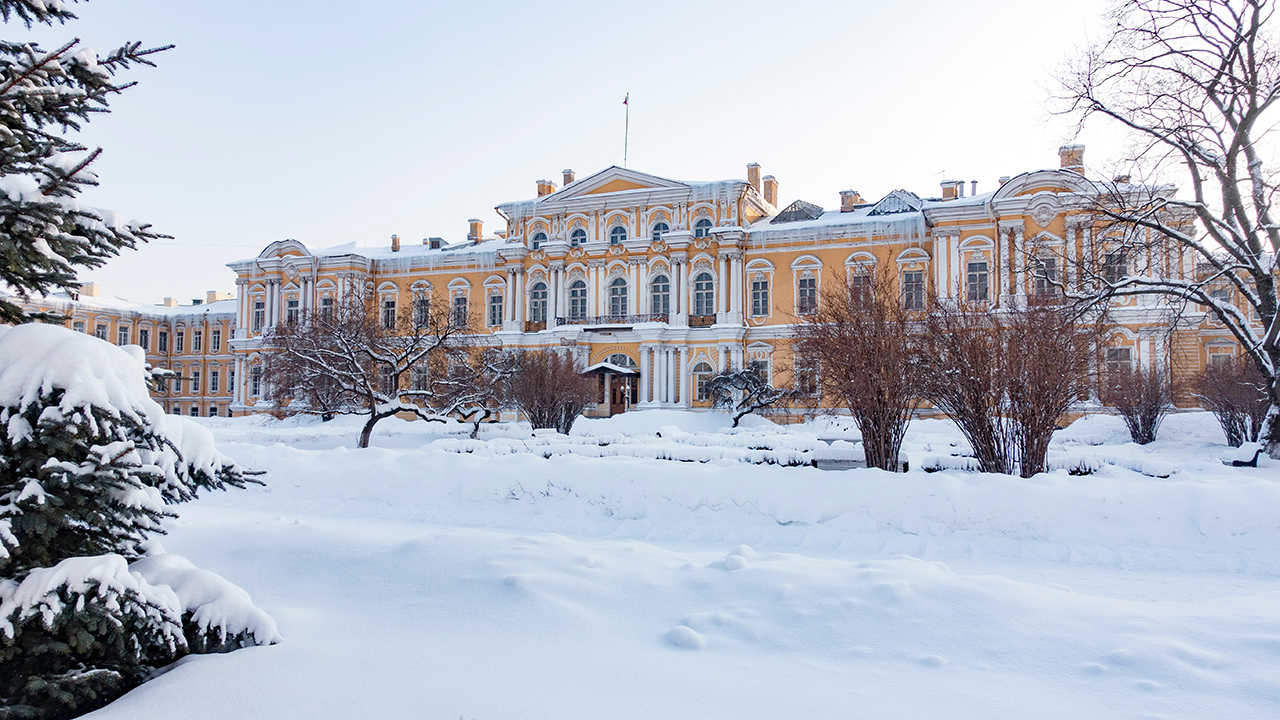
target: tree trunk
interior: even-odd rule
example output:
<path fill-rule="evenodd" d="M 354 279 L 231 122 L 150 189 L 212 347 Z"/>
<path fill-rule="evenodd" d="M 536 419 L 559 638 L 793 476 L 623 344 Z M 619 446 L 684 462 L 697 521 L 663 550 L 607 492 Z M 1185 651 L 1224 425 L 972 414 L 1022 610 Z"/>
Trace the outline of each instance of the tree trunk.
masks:
<path fill-rule="evenodd" d="M 368 448 L 371 434 L 375 425 L 382 417 L 372 412 L 364 425 L 361 432 L 358 443 L 358 448 Z"/>

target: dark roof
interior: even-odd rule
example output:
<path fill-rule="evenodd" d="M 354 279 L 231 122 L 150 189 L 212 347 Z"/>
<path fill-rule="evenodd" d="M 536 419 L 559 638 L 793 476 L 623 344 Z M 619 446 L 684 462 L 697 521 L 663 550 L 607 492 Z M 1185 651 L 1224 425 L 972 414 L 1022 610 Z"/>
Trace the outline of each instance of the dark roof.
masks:
<path fill-rule="evenodd" d="M 824 209 L 817 205 L 801 200 L 796 200 L 777 215 L 769 222 L 774 223 L 782 223 L 816 219 L 822 216 Z"/>
<path fill-rule="evenodd" d="M 921 210 L 924 202 L 915 194 L 906 190 L 899 189 L 893 191 L 881 199 L 872 210 L 867 213 L 871 216 L 911 212 L 917 212 Z"/>

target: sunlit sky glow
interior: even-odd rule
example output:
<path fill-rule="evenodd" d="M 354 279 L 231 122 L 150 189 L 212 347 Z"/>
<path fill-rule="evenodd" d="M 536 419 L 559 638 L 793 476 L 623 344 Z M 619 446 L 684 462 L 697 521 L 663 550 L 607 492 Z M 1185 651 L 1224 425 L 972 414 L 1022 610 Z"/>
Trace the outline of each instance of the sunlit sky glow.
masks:
<path fill-rule="evenodd" d="M 401 0 L 374 3 L 99 1 L 77 7 L 82 20 L 51 32 L 6 25 L 6 38 L 35 37 L 45 42 L 77 36 L 102 51 L 126 39 L 178 45 L 113 105 L 113 114 L 95 120 L 85 139 L 106 149 L 95 168 L 103 182 L 84 201 L 152 222 L 175 239 L 151 243 L 83 276 L 102 283 L 106 292 L 141 301 L 202 296 L 205 289 L 231 290 L 235 279 L 225 262 L 254 255 L 270 242 L 291 236 L 314 248 L 348 242 L 377 243 L 397 232 L 410 243 L 432 234 L 461 241 L 468 217 L 483 217 L 489 230 L 500 227 L 494 204 L 533 196 L 538 177 L 559 181 L 563 167 L 584 175 L 623 161 L 623 95 L 632 98 L 629 167 L 674 179 L 709 180 L 742 177 L 751 160 L 779 179 L 781 204 L 800 199 L 835 208 L 841 188 L 876 198 L 897 187 L 936 196 L 940 179 L 977 180 L 979 192 L 992 189 L 997 177 L 1057 164 L 1058 145 L 1083 141 L 1089 171 L 1106 174 L 1122 148 L 1112 129 L 1092 126 L 1076 138 L 1070 121 L 1050 114 L 1055 72 L 1105 25 L 1101 0 L 1050 3 L 1001 0 L 904 4 L 841 2 L 458 3 L 455 7 Z"/>

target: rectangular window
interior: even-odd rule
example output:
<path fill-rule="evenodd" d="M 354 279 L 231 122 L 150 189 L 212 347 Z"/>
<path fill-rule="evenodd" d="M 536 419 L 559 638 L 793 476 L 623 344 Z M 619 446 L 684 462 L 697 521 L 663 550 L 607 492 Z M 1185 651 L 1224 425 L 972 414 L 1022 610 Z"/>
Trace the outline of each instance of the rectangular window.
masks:
<path fill-rule="evenodd" d="M 325 297 L 321 299 L 320 306 L 320 314 L 321 318 L 327 321 L 332 321 L 334 310 L 334 299 L 330 297 Z"/>
<path fill-rule="evenodd" d="M 255 398 L 261 396 L 262 374 L 262 368 L 259 366 L 250 367 L 250 395 Z"/>
<path fill-rule="evenodd" d="M 489 296 L 488 313 L 488 325 L 493 326 L 501 325 L 502 321 L 504 306 L 502 294 L 493 294 Z M 544 305 L 541 320 L 545 322 L 545 303 Z M 533 321 L 539 321 L 539 318 L 533 317 Z"/>
<path fill-rule="evenodd" d="M 759 377 L 765 382 L 769 382 L 769 361 L 758 359 L 747 362 L 747 369 Z"/>
<path fill-rule="evenodd" d="M 411 374 L 411 385 L 413 390 L 424 391 L 429 389 L 429 369 L 425 363 L 413 367 Z"/>
<path fill-rule="evenodd" d="M 769 315 L 769 288 L 768 279 L 754 279 L 751 284 L 752 316 L 757 317 Z"/>
<path fill-rule="evenodd" d="M 902 274 L 902 288 L 904 307 L 910 310 L 921 310 L 924 306 L 924 276 L 923 271 L 909 271 Z"/>
<path fill-rule="evenodd" d="M 74 321 L 73 324 L 73 330 L 82 333 L 86 331 L 86 325 L 84 321 Z"/>
<path fill-rule="evenodd" d="M 1233 356 L 1229 354 L 1218 353 L 1210 356 L 1210 365 L 1215 368 L 1221 368 L 1226 366 L 1231 363 Z"/>
<path fill-rule="evenodd" d="M 175 352 L 180 353 L 184 352 L 184 332 L 180 331 L 175 334 Z"/>
<path fill-rule="evenodd" d="M 383 394 L 390 396 L 396 392 L 396 378 L 390 367 L 382 367 L 380 370 L 380 387 Z"/>
<path fill-rule="evenodd" d="M 967 262 L 966 283 L 966 299 L 970 302 L 982 302 L 989 300 L 989 280 L 988 265 L 986 261 Z"/>
<path fill-rule="evenodd" d="M 161 330 L 158 334 L 158 351 L 164 353 L 168 353 L 168 331 Z"/>
<path fill-rule="evenodd" d="M 216 406 L 210 406 L 208 409 L 208 417 L 214 417 L 218 415 L 218 411 Z"/>
<path fill-rule="evenodd" d="M 459 328 L 466 327 L 468 318 L 467 298 L 463 294 L 453 298 L 453 304 L 452 321 L 454 326 Z"/>
<path fill-rule="evenodd" d="M 201 372 L 198 370 L 193 370 L 191 377 L 191 390 L 192 394 L 199 394 L 201 391 Z"/>
<path fill-rule="evenodd" d="M 300 304 L 298 299 L 292 298 L 286 301 L 286 323 L 291 324 L 297 324 L 300 316 Z"/>
<path fill-rule="evenodd" d="M 203 345 L 203 330 L 195 330 L 193 333 L 192 352 L 201 352 Z"/>
<path fill-rule="evenodd" d="M 382 301 L 382 325 L 384 329 L 394 329 L 396 324 L 396 302 L 393 298 Z"/>
<path fill-rule="evenodd" d="M 252 332 L 259 333 L 263 330 L 265 315 L 265 305 L 264 301 L 258 300 L 253 302 L 252 321 Z"/>
<path fill-rule="evenodd" d="M 221 350 L 221 330 L 213 330 L 211 336 L 211 349 L 216 352 Z"/>
<path fill-rule="evenodd" d="M 217 370 L 211 370 L 209 381 L 209 390 L 211 393 L 215 393 L 219 392 L 219 388 L 220 372 Z"/>
<path fill-rule="evenodd" d="M 129 344 L 130 334 L 130 328 L 126 325 L 122 325 L 118 327 L 117 345 L 125 345 Z"/>
<path fill-rule="evenodd" d="M 817 279 L 813 277 L 801 277 L 798 282 L 798 310 L 799 314 L 811 314 L 817 311 Z"/>
<path fill-rule="evenodd" d="M 150 349 L 150 329 L 139 329 L 139 344 L 144 350 L 149 351 Z"/>
<path fill-rule="evenodd" d="M 199 407 L 196 405 L 192 405 L 189 409 L 189 415 L 192 417 L 199 417 Z"/>
<path fill-rule="evenodd" d="M 818 392 L 818 376 L 816 364 L 812 360 L 805 358 L 799 358 L 795 372 L 796 390 L 800 393 L 806 395 L 816 395 Z"/>
<path fill-rule="evenodd" d="M 864 300 L 869 296 L 871 289 L 871 275 L 867 273 L 862 273 L 851 276 L 850 280 L 850 292 L 852 297 L 862 300 Z"/>
<path fill-rule="evenodd" d="M 1107 348 L 1105 352 L 1105 368 L 1108 373 L 1113 373 L 1121 371 L 1127 371 L 1132 367 L 1131 358 L 1131 349 L 1126 347 L 1119 348 Z"/>
<path fill-rule="evenodd" d="M 710 389 L 710 379 L 712 376 L 710 372 L 694 372 L 695 392 L 695 399 L 701 402 L 712 401 Z"/>
<path fill-rule="evenodd" d="M 1107 283 L 1116 283 L 1122 280 L 1128 274 L 1126 253 L 1121 251 L 1106 254 L 1104 261 L 1104 277 Z"/>
<path fill-rule="evenodd" d="M 104 341 L 107 339 L 107 326 L 104 324 L 97 324 L 95 328 L 95 336 Z"/>
<path fill-rule="evenodd" d="M 1035 280 L 1035 293 L 1039 296 L 1049 296 L 1057 293 L 1057 273 L 1056 258 L 1045 257 L 1036 259 Z"/>
<path fill-rule="evenodd" d="M 227 387 L 229 392 L 234 393 L 235 391 L 235 371 L 234 367 L 229 367 L 227 371 Z"/>
<path fill-rule="evenodd" d="M 416 326 L 423 327 L 427 327 L 430 322 L 430 301 L 429 297 L 422 295 L 414 297 L 414 321 Z"/>

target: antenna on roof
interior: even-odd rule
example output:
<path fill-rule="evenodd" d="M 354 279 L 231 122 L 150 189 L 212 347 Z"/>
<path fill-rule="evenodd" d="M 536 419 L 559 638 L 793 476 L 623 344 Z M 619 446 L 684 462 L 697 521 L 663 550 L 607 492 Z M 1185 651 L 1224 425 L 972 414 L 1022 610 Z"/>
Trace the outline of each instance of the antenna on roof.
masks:
<path fill-rule="evenodd" d="M 623 167 L 627 166 L 628 149 L 629 141 L 629 90 L 625 95 L 623 103 L 625 108 L 624 141 L 624 160 Z"/>

